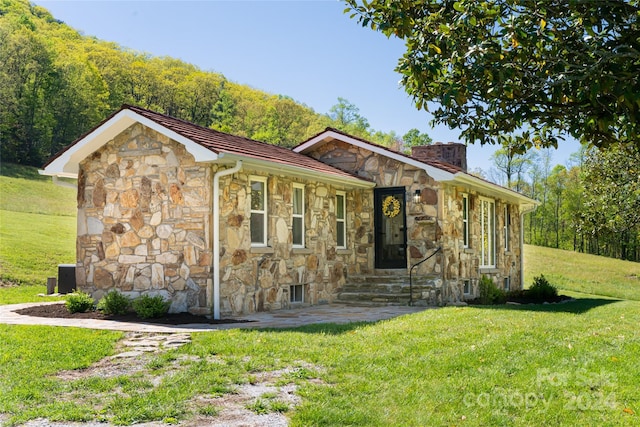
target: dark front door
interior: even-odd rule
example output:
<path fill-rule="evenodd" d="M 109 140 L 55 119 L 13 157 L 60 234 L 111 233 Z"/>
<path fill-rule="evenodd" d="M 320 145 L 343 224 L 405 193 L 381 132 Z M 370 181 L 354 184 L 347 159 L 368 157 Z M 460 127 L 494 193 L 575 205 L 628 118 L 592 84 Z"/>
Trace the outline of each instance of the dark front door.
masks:
<path fill-rule="evenodd" d="M 374 189 L 375 217 L 375 268 L 384 269 L 407 268 L 406 247 L 405 187 L 395 187 L 393 188 L 384 188 Z"/>

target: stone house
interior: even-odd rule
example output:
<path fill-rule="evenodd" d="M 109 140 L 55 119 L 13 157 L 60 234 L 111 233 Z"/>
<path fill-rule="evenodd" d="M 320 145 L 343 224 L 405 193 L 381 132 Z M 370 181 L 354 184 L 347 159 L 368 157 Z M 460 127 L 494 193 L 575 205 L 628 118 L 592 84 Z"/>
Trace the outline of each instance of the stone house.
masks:
<path fill-rule="evenodd" d="M 442 304 L 476 297 L 479 278 L 487 274 L 500 286 L 515 289 L 522 287 L 522 217 L 537 204 L 534 200 L 466 173 L 466 146 L 459 144 L 441 144 L 416 148 L 411 157 L 329 128 L 291 150 L 215 131 L 145 109 L 125 106 L 52 158 L 41 173 L 55 177 L 77 178 L 78 199 L 76 284 L 97 299 L 113 288 L 133 297 L 146 293 L 161 295 L 172 302 L 170 311 L 225 316 L 304 305 L 344 301 L 383 303 L 414 301 L 423 304 Z"/>

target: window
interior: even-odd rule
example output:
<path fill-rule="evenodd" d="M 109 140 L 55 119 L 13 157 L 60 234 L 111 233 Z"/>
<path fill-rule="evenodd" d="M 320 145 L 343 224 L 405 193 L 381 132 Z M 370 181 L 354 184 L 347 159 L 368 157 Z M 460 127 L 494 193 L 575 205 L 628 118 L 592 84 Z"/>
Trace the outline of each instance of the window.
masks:
<path fill-rule="evenodd" d="M 510 289 L 510 277 L 504 277 L 503 284 L 504 282 L 504 289 L 505 291 L 509 291 Z"/>
<path fill-rule="evenodd" d="M 267 246 L 267 197 L 266 178 L 258 177 L 252 177 L 251 182 L 251 207 L 250 216 L 251 238 L 251 244 L 254 246 Z"/>
<path fill-rule="evenodd" d="M 469 199 L 467 194 L 463 194 L 462 199 L 463 223 L 463 243 L 465 248 L 469 248 Z"/>
<path fill-rule="evenodd" d="M 471 282 L 469 279 L 465 279 L 463 282 L 463 294 L 466 295 L 471 295 Z"/>
<path fill-rule="evenodd" d="M 304 294 L 303 285 L 294 285 L 290 286 L 290 302 L 293 303 L 300 303 L 304 302 Z"/>
<path fill-rule="evenodd" d="M 346 222 L 345 193 L 341 192 L 336 192 L 336 233 L 337 247 L 342 249 L 346 249 Z"/>
<path fill-rule="evenodd" d="M 304 202 L 304 186 L 301 184 L 293 184 L 293 214 L 292 223 L 293 247 L 300 248 L 305 247 L 305 240 L 304 213 L 305 209 Z"/>
<path fill-rule="evenodd" d="M 504 249 L 507 253 L 510 249 L 510 227 L 511 219 L 508 205 L 505 205 L 504 210 Z"/>
<path fill-rule="evenodd" d="M 481 210 L 480 214 L 481 238 L 481 258 L 480 267 L 495 267 L 495 204 L 494 200 L 481 198 L 480 200 Z"/>

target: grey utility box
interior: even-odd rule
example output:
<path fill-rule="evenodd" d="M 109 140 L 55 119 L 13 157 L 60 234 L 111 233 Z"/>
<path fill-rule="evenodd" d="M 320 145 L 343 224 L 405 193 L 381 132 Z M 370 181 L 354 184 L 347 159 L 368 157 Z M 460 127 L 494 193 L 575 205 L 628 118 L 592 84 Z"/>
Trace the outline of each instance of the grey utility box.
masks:
<path fill-rule="evenodd" d="M 58 292 L 61 294 L 73 293 L 76 289 L 76 279 L 75 272 L 76 266 L 73 264 L 58 264 Z"/>

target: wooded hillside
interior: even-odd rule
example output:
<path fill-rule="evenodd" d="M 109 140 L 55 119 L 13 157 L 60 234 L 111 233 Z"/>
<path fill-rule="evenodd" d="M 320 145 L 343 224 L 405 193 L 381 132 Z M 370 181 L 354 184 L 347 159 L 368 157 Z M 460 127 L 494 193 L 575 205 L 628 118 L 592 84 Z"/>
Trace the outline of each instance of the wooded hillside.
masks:
<path fill-rule="evenodd" d="M 295 145 L 329 126 L 387 145 L 398 139 L 394 133 L 375 132 L 359 114 L 357 108 L 342 98 L 329 114 L 320 114 L 287 96 L 270 94 L 230 81 L 221 74 L 204 71 L 193 65 L 170 57 L 156 57 L 83 35 L 52 16 L 45 8 L 31 4 L 26 0 L 0 0 L 0 142 L 2 161 L 41 166 L 47 158 L 91 128 L 124 103 L 147 108 L 226 132 L 284 146 Z"/>

